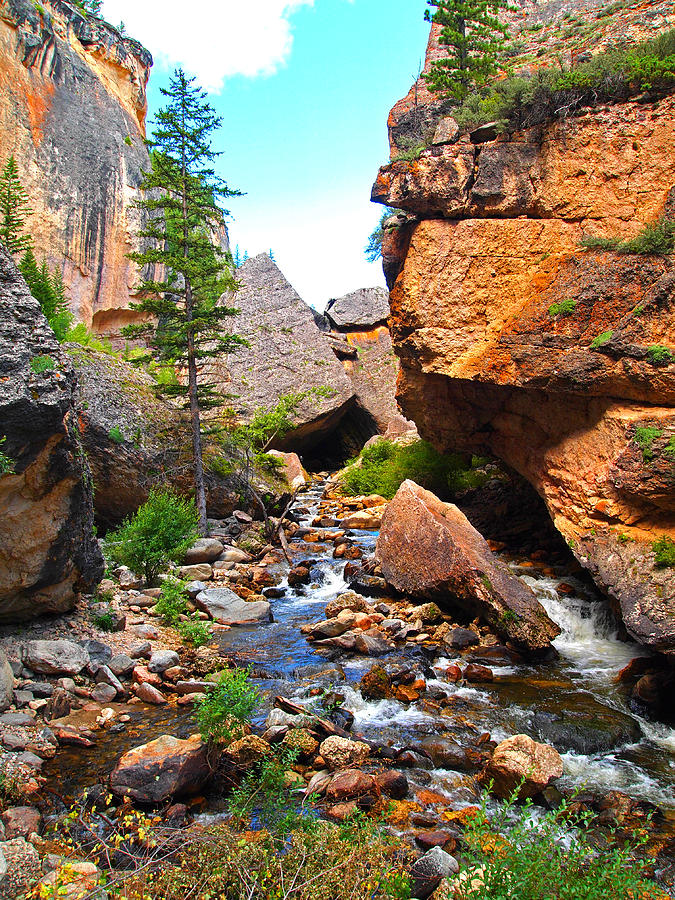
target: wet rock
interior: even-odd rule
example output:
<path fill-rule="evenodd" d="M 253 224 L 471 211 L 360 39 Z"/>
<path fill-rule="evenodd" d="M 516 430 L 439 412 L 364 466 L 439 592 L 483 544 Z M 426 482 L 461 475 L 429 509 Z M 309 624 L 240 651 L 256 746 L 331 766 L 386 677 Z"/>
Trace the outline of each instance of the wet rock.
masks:
<path fill-rule="evenodd" d="M 448 646 L 454 650 L 462 651 L 480 643 L 480 637 L 474 630 L 459 627 L 453 629 L 446 637 L 444 641 Z"/>
<path fill-rule="evenodd" d="M 137 684 L 150 684 L 156 687 L 161 687 L 162 683 L 161 677 L 155 673 L 151 673 L 147 667 L 140 665 L 136 665 L 132 673 L 133 681 Z"/>
<path fill-rule="evenodd" d="M 369 700 L 380 700 L 392 697 L 393 692 L 391 680 L 385 669 L 379 665 L 375 665 L 362 677 L 359 688 L 364 699 Z"/>
<path fill-rule="evenodd" d="M 238 768 L 246 770 L 257 764 L 270 755 L 271 751 L 270 745 L 260 737 L 252 735 L 246 735 L 230 744 L 226 749 L 227 756 Z"/>
<path fill-rule="evenodd" d="M 518 798 L 523 799 L 534 796 L 563 775 L 563 764 L 560 755 L 553 747 L 533 741 L 529 736 L 521 734 L 507 739 L 498 745 L 479 779 L 484 785 L 493 782 L 492 791 L 498 798 L 505 799 L 511 795 L 522 781 Z"/>
<path fill-rule="evenodd" d="M 393 770 L 388 770 L 377 775 L 375 780 L 380 791 L 387 796 L 395 800 L 402 800 L 407 796 L 409 789 L 408 779 L 403 773 Z"/>
<path fill-rule="evenodd" d="M 134 687 L 134 692 L 138 698 L 144 702 L 154 705 L 163 705 L 167 703 L 166 697 L 155 687 L 147 682 L 142 684 L 139 684 Z"/>
<path fill-rule="evenodd" d="M 353 817 L 359 810 L 358 804 L 353 800 L 348 802 L 340 802 L 327 809 L 325 813 L 326 817 L 330 820 L 339 823 L 344 822 Z"/>
<path fill-rule="evenodd" d="M 319 753 L 331 770 L 344 768 L 350 765 L 359 765 L 364 762 L 370 752 L 368 744 L 336 736 L 331 736 L 324 740 L 319 747 Z"/>
<path fill-rule="evenodd" d="M 375 531 L 380 528 L 385 507 L 356 511 L 340 521 L 340 527 L 346 529 Z"/>
<path fill-rule="evenodd" d="M 0 817 L 5 829 L 5 840 L 11 840 L 17 838 L 26 838 L 35 833 L 39 833 L 42 821 L 42 817 L 39 811 L 33 807 L 25 806 L 7 808 Z"/>
<path fill-rule="evenodd" d="M 476 762 L 471 759 L 466 749 L 453 740 L 436 737 L 430 737 L 423 740 L 419 745 L 422 750 L 429 755 L 435 768 L 449 769 L 466 772 L 474 771 L 477 767 Z"/>
<path fill-rule="evenodd" d="M 267 623 L 272 620 L 270 603 L 262 600 L 247 602 L 227 588 L 213 588 L 201 592 L 195 599 L 197 606 L 207 612 L 213 620 L 219 623 L 234 626 L 240 625 L 244 626 Z"/>
<path fill-rule="evenodd" d="M 423 851 L 427 851 L 435 847 L 439 847 L 449 852 L 453 851 L 456 845 L 456 839 L 454 835 L 449 832 L 441 830 L 435 830 L 421 832 L 415 835 L 415 842 Z"/>
<path fill-rule="evenodd" d="M 308 636 L 308 640 L 322 640 L 339 636 L 350 630 L 350 625 L 336 618 L 323 621 L 311 626 Z"/>
<path fill-rule="evenodd" d="M 34 672 L 49 675 L 68 675 L 79 674 L 89 663 L 90 659 L 87 651 L 73 642 L 65 640 L 34 640 L 27 643 L 24 649 L 24 663 Z"/>
<path fill-rule="evenodd" d="M 104 683 L 96 685 L 92 692 L 92 699 L 98 704 L 105 705 L 114 701 L 117 696 L 117 692 L 113 686 Z"/>
<path fill-rule="evenodd" d="M 386 655 L 394 650 L 394 645 L 376 629 L 369 629 L 368 631 L 357 634 L 354 641 L 356 650 L 363 655 L 374 656 Z"/>
<path fill-rule="evenodd" d="M 184 559 L 185 565 L 190 566 L 197 564 L 210 563 L 215 561 L 220 558 L 224 551 L 224 547 L 222 543 L 214 538 L 200 538 L 195 543 L 187 552 Z"/>
<path fill-rule="evenodd" d="M 129 676 L 133 670 L 136 664 L 135 660 L 125 654 L 118 654 L 111 658 L 108 664 L 108 667 L 113 674 L 119 678 L 120 677 Z"/>
<path fill-rule="evenodd" d="M 426 900 L 436 889 L 443 879 L 447 878 L 459 871 L 459 866 L 455 858 L 438 846 L 428 851 L 413 864 L 410 870 L 411 884 L 411 894 L 419 900 Z"/>
<path fill-rule="evenodd" d="M 370 606 L 366 599 L 361 595 L 353 591 L 349 591 L 339 595 L 328 603 L 325 609 L 326 618 L 332 618 L 336 617 L 345 610 L 356 612 L 366 613 L 370 612 Z"/>
<path fill-rule="evenodd" d="M 309 583 L 311 577 L 309 568 L 302 566 L 296 566 L 288 572 L 288 582 L 289 586 L 294 587 L 307 584 Z"/>
<path fill-rule="evenodd" d="M 110 788 L 117 797 L 127 796 L 141 803 L 160 803 L 174 796 L 195 793 L 201 789 L 210 775 L 206 746 L 196 734 L 185 741 L 166 735 L 151 742 L 133 749 L 123 755 L 110 777 Z"/>
<path fill-rule="evenodd" d="M 484 666 L 472 663 L 472 664 L 467 665 L 463 672 L 463 676 L 466 681 L 470 683 L 489 683 L 495 680 L 492 670 Z"/>
<path fill-rule="evenodd" d="M 356 638 L 354 634 L 349 631 L 338 637 L 322 640 L 314 645 L 318 648 L 343 653 L 353 652 L 356 648 Z"/>
<path fill-rule="evenodd" d="M 551 640 L 560 633 L 559 627 L 551 621 L 532 590 L 510 572 L 507 566 L 492 554 L 486 542 L 455 505 L 441 502 L 436 496 L 407 479 L 386 509 L 377 545 L 376 556 L 387 581 L 399 590 L 413 596 L 436 601 L 443 607 L 467 617 L 478 616 L 519 648 L 532 653 L 551 651 Z"/>
<path fill-rule="evenodd" d="M 610 751 L 628 743 L 632 743 L 640 739 L 641 731 L 637 722 L 630 715 L 599 703 L 591 695 L 576 697 L 569 697 L 569 706 L 554 713 L 538 712 L 533 715 L 531 726 L 533 732 L 541 739 L 552 744 L 560 752 L 574 752 L 586 755 Z"/>
<path fill-rule="evenodd" d="M 326 799 L 330 802 L 341 802 L 347 800 L 357 799 L 365 795 L 377 795 L 377 785 L 373 777 L 356 769 L 350 769 L 336 774 L 332 779 L 326 790 Z"/>
<path fill-rule="evenodd" d="M 213 686 L 213 682 L 190 680 L 188 681 L 178 681 L 175 686 L 176 692 L 181 695 L 198 694 L 206 693 Z"/>
<path fill-rule="evenodd" d="M 148 670 L 153 673 L 161 674 L 172 667 L 179 665 L 180 661 L 179 655 L 175 651 L 165 650 L 153 652 L 148 663 Z"/>

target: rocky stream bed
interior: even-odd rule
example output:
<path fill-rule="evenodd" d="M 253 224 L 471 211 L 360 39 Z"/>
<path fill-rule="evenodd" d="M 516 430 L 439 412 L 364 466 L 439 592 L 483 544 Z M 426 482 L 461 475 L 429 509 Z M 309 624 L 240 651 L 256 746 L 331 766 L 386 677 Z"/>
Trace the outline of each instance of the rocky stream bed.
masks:
<path fill-rule="evenodd" d="M 392 797 L 388 821 L 423 852 L 439 846 L 452 853 L 461 843 L 463 811 L 479 803 L 483 769 L 500 779 L 492 760 L 498 743 L 524 734 L 559 753 L 564 774 L 554 781 L 550 773 L 533 790 L 539 804 L 552 806 L 577 789 L 575 802 L 598 813 L 605 825 L 631 826 L 653 812 L 649 848 L 661 883 L 669 890 L 675 882 L 675 729 L 643 718 L 628 706 L 628 689 L 617 676 L 628 666 L 640 669 L 640 648 L 621 639 L 609 607 L 568 560 L 499 558 L 531 589 L 561 632 L 554 642 L 558 658 L 531 662 L 478 621 L 457 623 L 432 604 L 414 604 L 391 590 L 367 561 L 374 551 L 382 509 L 365 502 L 341 502 L 319 481 L 298 497 L 290 540 L 293 568 L 275 551 L 256 564 L 232 547 L 220 563 L 197 562 L 208 582 L 191 586 L 192 596 L 230 584 L 246 602 L 250 625 L 216 625 L 213 644 L 199 650 L 184 648 L 171 629 L 162 628 L 148 610 L 147 592 L 129 582 L 115 590 L 127 627 L 81 647 L 87 666 L 52 672 L 30 641 L 36 636 L 91 641 L 91 627 L 77 615 L 2 638 L 16 677 L 16 709 L 0 717 L 3 758 L 23 765 L 33 780 L 18 814 L 2 814 L 5 855 L 10 865 L 8 896 L 19 896 L 21 877 L 11 882 L 11 865 L 34 878 L 61 865 L 49 842 L 40 837 L 89 789 L 105 791 L 122 755 L 165 734 L 185 740 L 196 731 L 192 705 L 208 673 L 226 664 L 248 666 L 265 699 L 253 725 L 254 732 L 275 743 L 301 731 L 318 739 L 296 768 L 302 788 L 320 795 L 319 811 L 335 821 L 369 805 L 369 793 Z M 187 828 L 227 820 L 227 801 L 197 781 L 191 797 L 167 812 Z M 156 795 L 165 814 L 176 791 Z M 183 575 L 199 577 L 196 567 Z M 338 737 L 337 749 L 325 743 Z"/>

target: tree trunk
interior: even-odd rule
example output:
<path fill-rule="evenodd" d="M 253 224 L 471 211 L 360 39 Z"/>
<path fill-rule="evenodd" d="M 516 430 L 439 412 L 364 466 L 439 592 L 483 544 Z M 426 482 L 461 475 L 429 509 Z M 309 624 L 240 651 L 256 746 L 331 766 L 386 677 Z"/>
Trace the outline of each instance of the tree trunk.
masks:
<path fill-rule="evenodd" d="M 198 400 L 197 367 L 194 338 L 192 331 L 188 326 L 187 336 L 188 391 L 193 450 L 193 467 L 196 503 L 199 519 L 199 533 L 205 537 L 208 533 L 208 527 L 202 451 L 200 413 Z M 191 285 L 186 278 L 185 291 L 186 317 L 188 324 L 192 321 L 193 310 Z"/>

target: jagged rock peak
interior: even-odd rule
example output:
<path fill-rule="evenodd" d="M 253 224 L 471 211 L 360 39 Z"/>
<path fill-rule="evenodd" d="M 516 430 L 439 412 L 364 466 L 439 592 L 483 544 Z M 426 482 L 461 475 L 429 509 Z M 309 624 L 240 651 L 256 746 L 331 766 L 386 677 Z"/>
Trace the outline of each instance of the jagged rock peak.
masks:
<path fill-rule="evenodd" d="M 372 328 L 378 325 L 386 323 L 389 315 L 389 295 L 387 290 L 381 287 L 372 287 L 359 289 L 340 298 L 330 300 L 326 307 L 325 314 L 333 328 L 339 331 L 360 330 Z"/>
<path fill-rule="evenodd" d="M 4 438 L 1 450 L 11 461 L 11 471 L 0 477 L 0 622 L 13 622 L 31 618 L 39 614 L 65 611 L 73 605 L 75 593 L 96 583 L 103 574 L 103 561 L 93 531 L 93 510 L 90 471 L 80 443 L 74 406 L 76 380 L 73 369 L 11 258 L 0 244 L 0 438 Z"/>

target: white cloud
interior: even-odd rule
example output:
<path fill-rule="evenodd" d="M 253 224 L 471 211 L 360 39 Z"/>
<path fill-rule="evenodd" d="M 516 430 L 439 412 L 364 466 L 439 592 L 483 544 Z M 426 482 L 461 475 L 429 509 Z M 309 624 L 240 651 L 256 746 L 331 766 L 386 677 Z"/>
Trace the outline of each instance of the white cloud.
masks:
<path fill-rule="evenodd" d="M 172 66 L 180 65 L 188 72 L 196 76 L 201 86 L 208 91 L 217 92 L 223 87 L 225 79 L 233 75 L 254 76 L 271 74 L 287 61 L 294 41 L 290 18 L 299 7 L 314 5 L 314 0 L 258 0 L 254 3 L 240 0 L 192 0 L 187 4 L 182 0 L 104 0 L 103 10 L 106 19 L 114 24 L 123 21 L 128 34 L 140 41 L 153 53 L 157 62 Z"/>

